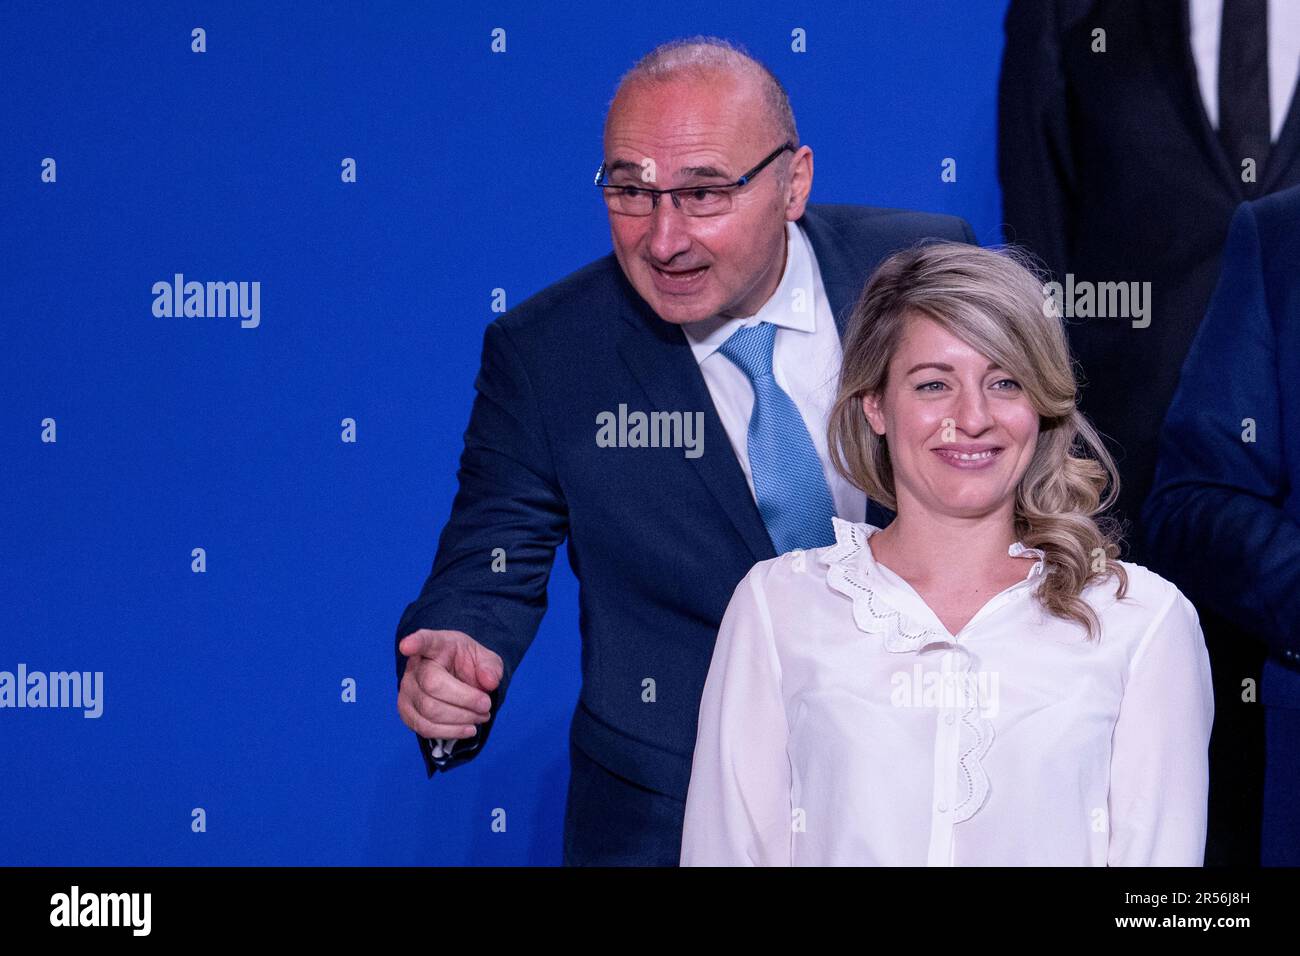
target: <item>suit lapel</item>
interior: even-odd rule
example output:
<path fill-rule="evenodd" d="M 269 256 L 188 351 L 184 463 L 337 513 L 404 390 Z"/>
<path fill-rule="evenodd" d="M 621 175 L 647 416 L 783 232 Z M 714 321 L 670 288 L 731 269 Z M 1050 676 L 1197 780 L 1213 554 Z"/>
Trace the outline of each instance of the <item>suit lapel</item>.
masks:
<path fill-rule="evenodd" d="M 1240 179 L 1240 170 L 1227 155 L 1216 131 L 1210 122 L 1201 91 L 1191 41 L 1191 30 L 1188 0 L 1145 0 L 1144 15 L 1148 44 L 1153 54 L 1152 70 L 1154 83 L 1165 86 L 1172 101 L 1184 118 L 1188 129 L 1198 141 L 1208 163 L 1238 202 L 1246 198 L 1244 186 Z"/>
<path fill-rule="evenodd" d="M 847 331 L 848 322 L 862 292 L 868 277 L 876 264 L 873 254 L 866 251 L 861 242 L 853 242 L 831 223 L 832 222 L 811 204 L 805 207 L 805 214 L 797 223 L 807 232 L 842 344 Z M 866 522 L 880 527 L 887 525 L 892 516 L 863 492 Z"/>
<path fill-rule="evenodd" d="M 726 515 L 756 562 L 775 556 L 775 551 L 693 353 L 681 328 L 656 316 L 619 270 L 619 280 L 623 287 L 621 312 L 632 328 L 625 328 L 618 349 L 625 363 L 649 399 L 653 410 L 705 411 L 704 453 L 693 459 L 683 459 L 695 471 L 722 512 Z"/>
<path fill-rule="evenodd" d="M 1298 79 L 1297 88 L 1292 91 L 1288 114 L 1279 134 L 1278 141 L 1271 146 L 1263 172 L 1261 194 L 1275 191 L 1280 185 L 1287 171 L 1291 168 L 1295 154 L 1300 147 L 1300 79 Z"/>
<path fill-rule="evenodd" d="M 797 222 L 806 232 L 810 240 L 840 338 L 844 337 L 848 319 L 869 273 L 863 262 L 860 245 L 849 240 L 813 205 L 805 206 L 805 213 Z"/>

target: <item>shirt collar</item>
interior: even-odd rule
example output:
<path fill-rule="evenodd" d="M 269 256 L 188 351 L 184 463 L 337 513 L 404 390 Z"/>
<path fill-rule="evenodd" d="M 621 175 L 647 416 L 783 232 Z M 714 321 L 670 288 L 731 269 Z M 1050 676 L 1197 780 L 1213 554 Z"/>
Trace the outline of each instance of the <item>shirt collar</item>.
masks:
<path fill-rule="evenodd" d="M 862 526 L 864 532 L 859 567 L 865 578 L 860 583 L 868 589 L 874 584 L 883 588 L 885 599 L 915 621 L 930 622 L 931 629 L 940 636 L 948 635 L 946 630 L 933 610 L 907 581 L 890 569 L 878 563 L 866 540 L 883 529 L 865 522 Z M 1021 595 L 1032 594 L 1046 573 L 1046 555 L 1042 549 L 1028 547 L 1017 540 L 1007 548 L 1009 557 L 1037 557 L 1036 561 L 1023 578 L 988 600 L 964 626 L 963 631 L 977 620 L 987 617 Z M 904 642 L 888 648 L 892 650 L 907 650 L 919 646 Z"/>
<path fill-rule="evenodd" d="M 1021 581 L 1009 587 L 1017 587 L 1021 584 L 1029 584 L 1046 573 L 1046 554 L 1043 549 L 1026 547 L 1021 541 L 1015 541 L 1008 548 L 1008 557 L 1032 557 L 1037 559 Z M 898 575 L 876 562 L 870 547 L 866 545 L 863 549 L 863 563 L 870 569 L 878 573 L 883 573 L 898 581 L 902 580 Z M 864 522 L 863 526 L 866 539 L 882 530 L 880 527 Z"/>
<path fill-rule="evenodd" d="M 792 221 L 786 221 L 787 253 L 785 267 L 778 287 L 757 313 L 751 316 L 726 319 L 718 316 L 682 326 L 697 362 L 701 363 L 711 355 L 738 329 L 766 321 L 778 327 L 811 333 L 815 330 L 816 295 L 811 256 L 803 231 Z M 802 311 L 794 311 L 794 290 L 802 290 Z"/>
<path fill-rule="evenodd" d="M 853 617 L 857 626 L 865 632 L 883 634 L 885 649 L 892 652 L 916 651 L 934 640 L 943 643 L 953 638 L 933 611 L 905 579 L 876 562 L 867 540 L 882 529 L 867 522 L 853 523 L 833 515 L 832 522 L 836 537 L 835 545 L 819 549 L 818 561 L 827 567 L 827 582 L 830 587 L 852 599 Z M 1023 595 L 1031 595 L 1046 573 L 1046 557 L 1043 549 L 1029 548 L 1016 541 L 1007 549 L 1010 556 L 1037 556 L 1038 560 L 1025 578 L 989 600 L 964 627 L 963 632 L 976 621 L 998 611 L 1009 602 Z"/>

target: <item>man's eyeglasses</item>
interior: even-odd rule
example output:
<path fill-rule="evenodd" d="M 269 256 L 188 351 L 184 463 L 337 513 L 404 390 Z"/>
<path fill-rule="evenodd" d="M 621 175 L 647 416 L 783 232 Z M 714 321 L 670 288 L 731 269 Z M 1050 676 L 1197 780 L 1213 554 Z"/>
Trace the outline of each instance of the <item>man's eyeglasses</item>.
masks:
<path fill-rule="evenodd" d="M 606 164 L 602 163 L 596 174 L 595 185 L 602 190 L 606 203 L 613 212 L 626 215 L 647 216 L 653 212 L 661 195 L 670 195 L 675 207 L 688 216 L 698 217 L 719 215 L 731 211 L 734 192 L 750 182 L 762 170 L 786 150 L 795 151 L 793 144 L 786 142 L 763 159 L 760 163 L 732 183 L 687 186 L 668 189 L 657 189 L 625 184 L 611 184 L 604 182 Z"/>

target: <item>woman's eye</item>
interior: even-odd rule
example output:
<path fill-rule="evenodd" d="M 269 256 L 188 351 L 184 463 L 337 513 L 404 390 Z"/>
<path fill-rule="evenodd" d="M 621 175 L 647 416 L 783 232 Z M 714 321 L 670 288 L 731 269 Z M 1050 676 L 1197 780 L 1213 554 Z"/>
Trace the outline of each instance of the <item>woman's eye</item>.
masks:
<path fill-rule="evenodd" d="M 921 391 L 937 391 L 947 387 L 944 383 L 938 381 L 934 381 L 921 384 L 916 387 L 916 390 Z"/>
<path fill-rule="evenodd" d="M 1010 387 L 1001 390 L 1017 390 L 1021 387 L 1019 383 L 1012 379 L 1003 379 L 995 383 L 995 387 L 1009 386 Z"/>

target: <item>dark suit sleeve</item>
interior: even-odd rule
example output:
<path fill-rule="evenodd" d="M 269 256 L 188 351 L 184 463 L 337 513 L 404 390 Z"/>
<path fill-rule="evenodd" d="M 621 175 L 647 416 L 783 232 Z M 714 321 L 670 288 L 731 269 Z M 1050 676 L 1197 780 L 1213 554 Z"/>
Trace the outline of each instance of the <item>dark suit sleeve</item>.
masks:
<path fill-rule="evenodd" d="M 555 554 L 568 531 L 567 508 L 557 480 L 543 416 L 522 355 L 499 321 L 489 325 L 485 333 L 480 370 L 475 382 L 476 395 L 465 435 L 451 515 L 442 532 L 431 571 L 417 599 L 406 608 L 397 627 L 396 641 L 420 628 L 461 630 L 502 657 L 503 678 L 492 696 L 491 720 L 480 725 L 476 737 L 455 741 L 451 755 L 436 756 L 435 744 L 418 735 L 428 775 L 463 763 L 479 752 L 490 734 L 512 676 L 536 632 L 546 606 L 546 589 Z M 399 685 L 407 659 L 398 651 L 396 663 Z M 505 560 L 504 570 L 494 570 L 494 551 Z"/>
<path fill-rule="evenodd" d="M 1161 434 L 1155 486 L 1143 513 L 1152 563 L 1191 597 L 1267 641 L 1273 651 L 1293 660 L 1300 644 L 1300 528 L 1279 506 L 1290 485 L 1283 454 L 1280 390 L 1275 353 L 1275 332 L 1264 281 L 1264 256 L 1252 207 L 1241 205 L 1231 223 L 1217 289 L 1182 370 L 1180 382 Z M 1249 418 L 1254 422 L 1255 442 L 1243 441 Z"/>
<path fill-rule="evenodd" d="M 1063 26 L 1056 0 L 1011 0 L 1004 21 L 1005 42 L 998 88 L 998 172 L 1003 200 L 1003 223 L 1006 242 L 1022 246 L 1039 257 L 1058 280 L 1066 271 L 1069 238 L 1072 233 L 1074 181 L 1066 103 L 1065 77 L 1061 57 L 1061 37 Z"/>

